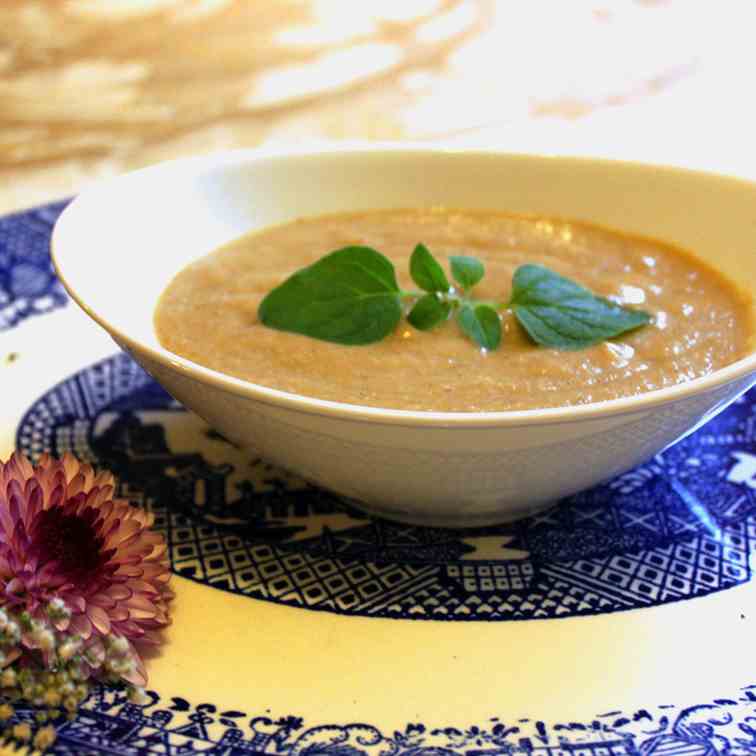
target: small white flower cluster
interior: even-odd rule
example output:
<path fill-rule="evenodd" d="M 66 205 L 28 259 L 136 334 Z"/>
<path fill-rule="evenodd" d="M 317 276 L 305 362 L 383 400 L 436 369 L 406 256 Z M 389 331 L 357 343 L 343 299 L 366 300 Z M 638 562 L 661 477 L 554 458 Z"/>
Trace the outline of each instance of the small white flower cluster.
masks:
<path fill-rule="evenodd" d="M 38 709 L 36 720 L 40 725 L 63 716 L 72 717 L 90 693 L 90 679 L 95 678 L 106 683 L 117 683 L 134 671 L 135 661 L 131 646 L 124 637 L 112 636 L 86 645 L 80 637 L 55 629 L 70 618 L 71 612 L 60 599 L 52 599 L 43 618 L 33 617 L 25 610 L 14 611 L 9 607 L 0 607 L 0 743 L 5 739 L 18 742 L 33 742 L 38 748 L 37 735 L 46 743 L 49 739 L 48 727 L 41 727 L 34 736 L 27 722 L 5 726 L 14 716 L 13 704 L 23 701 Z M 135 687 L 130 692 L 132 699 L 141 700 L 145 692 Z"/>
<path fill-rule="evenodd" d="M 7 654 L 7 650 L 15 647 L 20 643 L 21 637 L 21 629 L 19 623 L 9 616 L 5 609 L 0 608 L 0 668 L 3 668 Z"/>

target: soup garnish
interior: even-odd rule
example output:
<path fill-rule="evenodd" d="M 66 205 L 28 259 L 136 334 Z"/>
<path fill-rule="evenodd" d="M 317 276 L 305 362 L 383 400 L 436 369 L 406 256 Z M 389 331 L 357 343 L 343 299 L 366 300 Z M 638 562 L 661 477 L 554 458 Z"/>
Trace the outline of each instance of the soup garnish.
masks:
<path fill-rule="evenodd" d="M 365 246 L 350 246 L 334 251 L 292 275 L 263 299 L 258 308 L 259 321 L 266 326 L 340 344 L 359 345 L 380 341 L 396 329 L 402 316 L 404 299 L 413 302 L 407 313 L 407 321 L 418 330 L 429 330 L 453 316 L 463 332 L 483 348 L 492 351 L 500 346 L 502 331 L 498 309 L 510 310 L 535 344 L 562 350 L 583 349 L 648 324 L 651 318 L 645 311 L 628 308 L 596 295 L 573 281 L 541 265 L 526 264 L 515 269 L 510 298 L 502 303 L 474 300 L 472 290 L 484 277 L 485 265 L 474 256 L 454 255 L 449 257 L 451 274 L 459 288 L 451 285 L 442 267 L 424 244 L 416 244 L 410 259 L 410 275 L 421 291 L 406 291 L 399 288 L 393 263 L 376 250 Z"/>

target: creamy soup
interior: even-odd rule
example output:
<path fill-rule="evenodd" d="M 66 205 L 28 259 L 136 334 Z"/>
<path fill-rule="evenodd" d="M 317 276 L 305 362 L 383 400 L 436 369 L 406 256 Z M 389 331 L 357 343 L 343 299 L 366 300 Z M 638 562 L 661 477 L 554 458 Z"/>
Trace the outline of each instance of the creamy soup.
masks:
<path fill-rule="evenodd" d="M 165 349 L 203 365 L 254 383 L 311 397 L 383 408 L 463 412 L 514 410 L 576 405 L 630 396 L 701 377 L 744 356 L 752 348 L 753 311 L 749 295 L 689 254 L 659 241 L 629 236 L 582 223 L 487 212 L 428 209 L 344 214 L 303 219 L 248 235 L 203 258 L 179 273 L 163 294 L 156 312 L 156 332 Z M 291 274 L 337 248 L 366 244 L 393 260 L 402 289 L 416 289 L 409 276 L 409 257 L 418 241 L 426 245 L 448 271 L 448 257 L 457 254 L 475 255 L 485 263 L 486 275 L 474 291 L 475 298 L 507 301 L 514 270 L 524 263 L 539 263 L 618 303 L 648 311 L 653 323 L 613 340 L 574 353 L 534 346 L 510 312 L 502 315 L 503 341 L 496 351 L 481 350 L 450 320 L 427 332 L 415 330 L 404 320 L 386 340 L 365 346 L 344 346 L 267 328 L 257 321 L 257 308 L 263 297 Z"/>

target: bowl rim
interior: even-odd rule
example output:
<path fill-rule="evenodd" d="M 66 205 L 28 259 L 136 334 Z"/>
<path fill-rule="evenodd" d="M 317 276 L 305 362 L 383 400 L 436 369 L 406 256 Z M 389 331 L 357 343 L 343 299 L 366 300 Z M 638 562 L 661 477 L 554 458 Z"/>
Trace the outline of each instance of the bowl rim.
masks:
<path fill-rule="evenodd" d="M 652 410 L 662 405 L 688 398 L 749 377 L 756 383 L 756 349 L 744 357 L 709 374 L 683 383 L 626 397 L 577 405 L 519 410 L 456 412 L 408 410 L 374 407 L 315 398 L 253 383 L 204 366 L 159 347 L 153 347 L 121 331 L 83 300 L 65 272 L 64 249 L 67 224 L 78 221 L 79 213 L 85 212 L 88 198 L 99 194 L 111 185 L 149 174 L 182 169 L 200 171 L 245 162 L 326 156 L 388 153 L 414 156 L 459 155 L 523 162 L 553 161 L 584 166 L 592 165 L 613 170 L 635 170 L 693 176 L 707 180 L 720 181 L 755 189 L 756 183 L 737 176 L 665 164 L 558 153 L 512 152 L 492 149 L 406 143 L 359 142 L 285 148 L 255 148 L 226 150 L 205 155 L 184 157 L 163 162 L 103 180 L 85 189 L 68 204 L 57 220 L 51 236 L 51 258 L 56 274 L 73 301 L 123 348 L 188 377 L 226 392 L 264 404 L 301 413 L 372 424 L 395 425 L 417 428 L 438 427 L 494 428 L 551 425 L 609 418 Z"/>

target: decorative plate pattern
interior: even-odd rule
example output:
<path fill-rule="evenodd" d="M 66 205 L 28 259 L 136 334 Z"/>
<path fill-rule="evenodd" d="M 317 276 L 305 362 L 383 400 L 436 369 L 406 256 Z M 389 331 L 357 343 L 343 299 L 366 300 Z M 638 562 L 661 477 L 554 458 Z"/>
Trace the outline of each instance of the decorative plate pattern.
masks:
<path fill-rule="evenodd" d="M 125 355 L 117 355 L 84 369 L 50 389 L 27 410 L 17 428 L 17 445 L 30 455 L 71 450 L 84 459 L 110 467 L 122 480 L 122 494 L 153 510 L 167 538 L 174 571 L 205 586 L 280 604 L 341 614 L 408 619 L 517 620 L 599 614 L 672 603 L 722 591 L 752 580 L 756 539 L 756 389 L 694 435 L 633 472 L 561 503 L 549 512 L 511 526 L 455 531 L 404 526 L 366 517 L 349 503 L 282 473 L 236 449 L 176 403 Z M 666 705 L 650 686 L 647 707 L 622 710 L 608 706 L 587 721 L 559 721 L 554 711 L 532 711 L 534 716 L 512 719 L 507 703 L 491 697 L 478 721 L 467 725 L 461 715 L 439 727 L 428 713 L 395 730 L 374 724 L 384 718 L 377 710 L 359 718 L 317 717 L 289 706 L 268 709 L 257 699 L 219 708 L 209 679 L 207 694 L 187 701 L 176 678 L 156 680 L 164 693 L 150 692 L 147 705 L 130 704 L 121 690 L 98 688 L 73 721 L 57 721 L 58 739 L 51 753 L 132 755 L 193 753 L 364 756 L 434 756 L 508 754 L 611 756 L 703 756 L 756 754 L 756 684 L 694 704 L 684 692 Z M 48 255 L 50 229 L 64 203 L 0 219 L 0 335 L 33 315 L 47 315 L 52 323 L 66 299 L 51 270 Z M 739 648 L 745 682 L 753 679 L 754 654 Z M 35 712 L 19 707 L 15 720 L 31 720 Z M 715 643 L 701 650 L 702 657 L 719 653 Z M 714 669 L 691 659 L 706 675 Z M 463 625 L 466 635 L 483 624 Z M 736 625 L 748 620 L 742 611 Z"/>
<path fill-rule="evenodd" d="M 754 390 L 706 427 L 643 466 L 608 483 L 565 500 L 547 512 L 511 525 L 463 530 L 417 527 L 368 518 L 342 499 L 297 480 L 236 449 L 176 403 L 126 355 L 119 354 L 81 372 L 52 389 L 29 410 L 18 428 L 17 446 L 34 458 L 47 449 L 58 455 L 66 451 L 114 471 L 124 487 L 123 493 L 153 511 L 169 543 L 173 568 L 178 574 L 224 590 L 287 605 L 354 615 L 416 619 L 475 620 L 521 620 L 595 614 L 663 604 L 716 592 L 750 580 L 752 555 L 756 552 L 756 407 Z"/>
<path fill-rule="evenodd" d="M 102 753 L 122 755 L 203 753 L 230 756 L 249 754 L 276 754 L 288 756 L 453 756 L 460 753 L 471 756 L 522 755 L 545 756 L 715 756 L 719 754 L 743 755 L 756 753 L 756 685 L 750 685 L 732 695 L 685 708 L 668 705 L 626 712 L 612 711 L 601 713 L 590 721 L 557 723 L 525 718 L 507 722 L 495 717 L 483 724 L 466 727 L 430 728 L 421 723 L 409 723 L 403 731 L 383 732 L 370 724 L 356 723 L 308 727 L 300 716 L 273 717 L 269 713 L 251 716 L 242 711 L 220 711 L 212 704 L 193 705 L 175 696 L 168 703 L 152 692 L 146 705 L 130 704 L 122 692 L 101 689 L 86 703 L 74 723 L 58 722 L 58 739 L 54 752 L 63 756 Z M 34 713 L 21 710 L 18 720 L 30 720 Z"/>
<path fill-rule="evenodd" d="M 47 313 L 66 304 L 68 299 L 62 286 L 55 276 L 50 259 L 49 251 L 50 235 L 55 222 L 68 202 L 67 200 L 36 208 L 29 211 L 0 218 L 0 332 L 16 325 L 28 317 Z"/>

